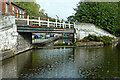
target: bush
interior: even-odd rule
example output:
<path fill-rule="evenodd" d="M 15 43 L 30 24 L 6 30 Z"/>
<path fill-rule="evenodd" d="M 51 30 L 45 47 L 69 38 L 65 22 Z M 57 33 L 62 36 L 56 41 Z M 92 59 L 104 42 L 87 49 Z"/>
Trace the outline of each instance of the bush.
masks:
<path fill-rule="evenodd" d="M 114 38 L 107 36 L 98 36 L 92 35 L 88 35 L 88 36 L 81 40 L 76 40 L 79 42 L 88 42 L 92 41 L 103 42 L 105 44 L 103 45 L 108 45 L 112 44 L 112 41 Z"/>

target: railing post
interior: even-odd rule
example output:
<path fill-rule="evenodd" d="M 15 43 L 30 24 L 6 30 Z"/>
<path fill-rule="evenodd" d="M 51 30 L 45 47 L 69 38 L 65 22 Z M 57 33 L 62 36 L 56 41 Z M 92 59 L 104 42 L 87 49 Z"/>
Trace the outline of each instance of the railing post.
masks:
<path fill-rule="evenodd" d="M 64 21 L 64 28 L 66 28 L 66 23 Z"/>
<path fill-rule="evenodd" d="M 63 29 L 64 27 L 65 21 L 64 23 L 63 21 Z"/>
<path fill-rule="evenodd" d="M 53 26 L 54 28 L 56 23 L 54 21 Z"/>
<path fill-rule="evenodd" d="M 69 29 L 71 25 L 70 26 L 70 21 L 69 24 Z"/>
<path fill-rule="evenodd" d="M 27 17 L 27 25 L 29 25 L 29 14 Z"/>
<path fill-rule="evenodd" d="M 39 26 L 41 26 L 40 17 L 39 18 Z"/>
<path fill-rule="evenodd" d="M 49 27 L 49 18 L 48 21 L 47 27 Z"/>
<path fill-rule="evenodd" d="M 73 28 L 75 28 L 75 23 L 74 21 Z"/>
<path fill-rule="evenodd" d="M 56 28 L 57 26 L 57 18 L 56 20 Z"/>
<path fill-rule="evenodd" d="M 61 29 L 61 25 L 62 21 L 60 19 L 60 27 Z"/>

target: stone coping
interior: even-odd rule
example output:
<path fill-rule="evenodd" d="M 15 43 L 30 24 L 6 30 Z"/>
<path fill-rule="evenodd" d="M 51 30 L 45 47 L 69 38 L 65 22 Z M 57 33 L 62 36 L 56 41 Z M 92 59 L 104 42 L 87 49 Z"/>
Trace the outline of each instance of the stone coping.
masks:
<path fill-rule="evenodd" d="M 86 46 L 84 47 L 89 46 L 104 46 L 104 43 L 102 42 L 77 42 L 76 41 L 75 46 L 79 47 L 83 47 Z"/>

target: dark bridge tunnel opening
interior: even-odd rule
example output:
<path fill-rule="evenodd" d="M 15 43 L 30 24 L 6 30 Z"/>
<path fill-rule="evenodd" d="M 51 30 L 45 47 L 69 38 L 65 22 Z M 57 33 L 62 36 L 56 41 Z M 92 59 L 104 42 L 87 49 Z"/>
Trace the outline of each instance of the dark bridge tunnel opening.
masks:
<path fill-rule="evenodd" d="M 19 33 L 17 40 L 17 44 L 16 49 L 17 47 L 18 52 L 21 51 L 28 50 L 26 49 L 31 49 L 32 47 L 32 33 L 28 32 L 19 32 L 18 35 Z"/>
<path fill-rule="evenodd" d="M 32 43 L 32 33 L 30 32 L 19 32 L 19 33 L 23 39 L 30 43 L 31 45 Z"/>
<path fill-rule="evenodd" d="M 68 42 L 66 41 L 70 42 L 71 45 L 71 43 L 74 44 L 74 34 L 72 33 L 32 33 L 32 45 L 35 47 L 45 47 L 49 45 L 53 46 L 54 46 L 54 45 L 57 41 L 57 43 L 61 42 L 60 43 Z M 51 46 L 49 46 L 49 47 L 50 47 Z"/>

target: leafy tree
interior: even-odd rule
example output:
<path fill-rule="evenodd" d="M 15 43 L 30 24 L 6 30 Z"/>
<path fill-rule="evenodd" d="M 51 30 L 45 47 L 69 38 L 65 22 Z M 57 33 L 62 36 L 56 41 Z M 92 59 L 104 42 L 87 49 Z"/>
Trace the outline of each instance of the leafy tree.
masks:
<path fill-rule="evenodd" d="M 40 9 L 40 5 L 34 2 L 13 2 L 26 10 L 26 15 L 35 16 L 45 17 L 46 16 L 44 12 L 46 12 L 42 9 Z"/>
<path fill-rule="evenodd" d="M 97 26 L 98 26 L 103 29 L 117 36 L 120 36 L 120 32 L 119 34 L 118 31 L 117 32 L 119 26 L 118 25 L 119 18 L 118 16 L 119 12 L 118 14 L 119 7 L 117 2 L 79 2 L 77 6 L 77 8 L 73 9 L 77 12 L 73 15 L 68 17 L 68 20 L 72 21 L 76 21 L 77 20 L 78 22 L 87 23 L 91 23 L 96 25 Z"/>

